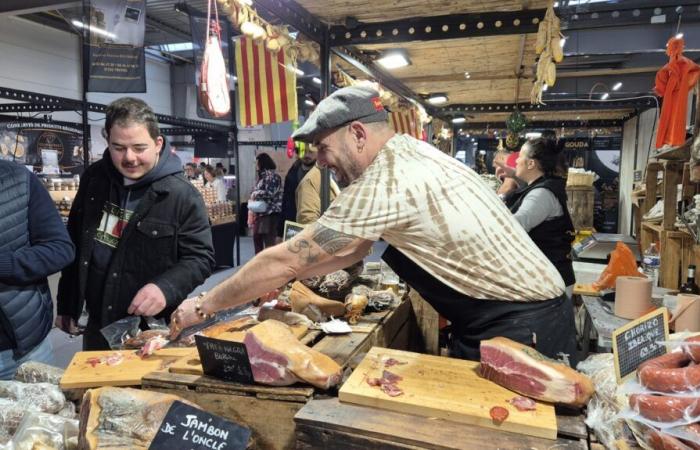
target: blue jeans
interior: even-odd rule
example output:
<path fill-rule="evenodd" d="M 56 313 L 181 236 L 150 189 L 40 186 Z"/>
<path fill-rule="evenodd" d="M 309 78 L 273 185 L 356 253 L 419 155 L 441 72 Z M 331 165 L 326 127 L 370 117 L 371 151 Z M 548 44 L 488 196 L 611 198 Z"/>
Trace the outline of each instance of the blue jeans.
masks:
<path fill-rule="evenodd" d="M 18 360 L 14 358 L 13 351 L 11 350 L 0 351 L 0 380 L 8 380 L 14 378 L 15 373 L 19 365 L 28 361 L 36 361 L 53 365 L 53 347 L 48 334 L 45 339 L 31 351 Z"/>

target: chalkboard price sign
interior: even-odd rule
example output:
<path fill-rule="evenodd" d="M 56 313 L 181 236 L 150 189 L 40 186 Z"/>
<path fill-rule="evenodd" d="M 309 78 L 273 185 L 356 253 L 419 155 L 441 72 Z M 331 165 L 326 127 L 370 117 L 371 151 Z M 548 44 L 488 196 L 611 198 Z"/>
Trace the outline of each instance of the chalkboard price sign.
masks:
<path fill-rule="evenodd" d="M 614 331 L 613 336 L 613 352 L 617 381 L 620 383 L 635 373 L 636 369 L 644 362 L 667 353 L 667 349 L 665 344 L 668 340 L 669 329 L 668 322 L 668 310 L 664 307 L 643 316 Z"/>
<path fill-rule="evenodd" d="M 253 384 L 254 380 L 246 348 L 243 343 L 234 342 L 195 335 L 195 340 L 204 374 L 214 377 L 230 381 L 246 384 Z"/>
<path fill-rule="evenodd" d="M 248 428 L 238 425 L 223 418 L 198 409 L 176 400 L 171 406 L 161 424 L 158 432 L 149 446 L 149 450 L 239 450 L 246 449 L 250 438 L 251 432 Z"/>
<path fill-rule="evenodd" d="M 305 227 L 305 225 L 301 224 L 291 221 L 285 221 L 283 233 L 284 241 L 288 241 L 289 240 L 302 231 Z"/>

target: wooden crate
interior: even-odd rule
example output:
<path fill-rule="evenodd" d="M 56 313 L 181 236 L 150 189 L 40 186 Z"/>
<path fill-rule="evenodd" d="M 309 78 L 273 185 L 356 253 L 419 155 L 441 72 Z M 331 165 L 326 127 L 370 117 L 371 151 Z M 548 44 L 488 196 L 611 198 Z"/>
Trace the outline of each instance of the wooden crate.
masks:
<path fill-rule="evenodd" d="M 342 403 L 337 398 L 327 399 L 312 399 L 296 414 L 296 449 L 353 449 L 471 449 L 475 450 L 490 449 L 540 449 L 583 450 L 588 449 L 587 440 L 588 435 L 583 416 L 557 416 L 558 437 L 556 441 L 501 431 L 434 418 L 423 417 L 369 407 Z"/>
<path fill-rule="evenodd" d="M 567 198 L 567 205 L 575 230 L 589 229 L 593 227 L 594 205 L 594 191 L 592 186 L 566 186 Z"/>
<path fill-rule="evenodd" d="M 643 222 L 641 227 L 640 242 L 642 252 L 653 242 L 657 242 L 659 246 L 660 256 L 659 286 L 670 289 L 677 289 L 685 280 L 688 265 L 700 262 L 700 246 L 696 245 L 690 233 L 685 230 L 666 230 L 660 225 Z"/>
<path fill-rule="evenodd" d="M 154 372 L 142 378 L 142 389 L 151 390 L 178 395 L 197 404 L 207 411 L 224 417 L 251 428 L 256 449 L 291 449 L 295 447 L 295 434 L 294 415 L 315 395 L 329 395 L 329 392 L 320 392 L 311 387 L 304 386 L 277 387 L 257 385 L 249 386 L 197 375 Z M 355 368 L 372 346 L 386 346 L 391 348 L 406 349 L 411 345 L 411 337 L 416 328 L 410 301 L 405 297 L 403 302 L 393 310 L 365 315 L 351 334 L 326 336 L 319 331 L 311 331 L 301 340 L 316 350 L 328 355 L 344 368 Z"/>

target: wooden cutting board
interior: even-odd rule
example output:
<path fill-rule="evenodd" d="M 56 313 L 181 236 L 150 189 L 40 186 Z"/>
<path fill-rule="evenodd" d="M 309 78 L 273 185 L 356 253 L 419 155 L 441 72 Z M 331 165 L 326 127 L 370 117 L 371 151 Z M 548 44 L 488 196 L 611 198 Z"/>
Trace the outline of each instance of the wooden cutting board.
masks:
<path fill-rule="evenodd" d="M 172 373 L 177 373 L 197 375 L 204 375 L 203 370 L 197 349 L 195 348 L 189 348 L 190 352 L 173 363 L 167 369 Z M 247 331 L 237 331 L 233 332 L 226 332 L 215 336 L 216 339 L 227 340 L 235 342 L 243 342 Z M 308 327 L 304 325 L 296 325 L 290 327 L 295 336 L 300 340 L 308 331 Z"/>
<path fill-rule="evenodd" d="M 583 295 L 588 296 L 594 296 L 598 297 L 601 296 L 601 292 L 593 288 L 592 283 L 575 283 L 573 290 L 573 294 Z"/>
<path fill-rule="evenodd" d="M 66 369 L 60 383 L 60 387 L 64 389 L 102 387 L 100 386 L 137 386 L 141 384 L 141 378 L 148 373 L 161 370 L 166 370 L 169 365 L 191 352 L 191 348 L 165 348 L 157 351 L 152 355 L 143 359 L 136 354 L 136 350 L 106 351 L 93 351 L 77 352 Z M 119 364 L 109 365 L 105 363 L 99 363 L 94 366 L 87 361 L 91 358 L 99 358 L 106 357 L 119 353 L 123 358 Z"/>
<path fill-rule="evenodd" d="M 477 375 L 478 362 L 421 354 L 377 347 L 373 347 L 339 391 L 339 401 L 428 417 L 435 417 L 457 422 L 554 440 L 557 435 L 557 424 L 553 405 L 537 402 L 536 410 L 520 412 L 506 401 L 519 395 Z M 370 386 L 365 379 L 369 377 L 381 377 L 384 369 L 404 378 L 396 384 L 405 394 L 391 398 L 377 387 Z M 500 425 L 494 424 L 488 411 L 495 406 L 501 406 L 509 410 L 509 417 Z M 407 364 L 384 368 L 381 362 L 387 358 L 394 358 Z"/>

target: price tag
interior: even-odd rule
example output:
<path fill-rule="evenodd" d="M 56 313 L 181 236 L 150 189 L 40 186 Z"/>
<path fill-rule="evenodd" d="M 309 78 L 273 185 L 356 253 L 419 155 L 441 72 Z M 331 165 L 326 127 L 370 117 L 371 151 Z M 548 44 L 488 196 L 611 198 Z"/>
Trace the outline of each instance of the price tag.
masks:
<path fill-rule="evenodd" d="M 211 414 L 178 401 L 174 401 L 160 425 L 159 430 L 149 446 L 149 450 L 242 450 L 247 448 L 251 433 L 250 429 L 229 421 L 219 416 Z"/>
<path fill-rule="evenodd" d="M 636 369 L 644 362 L 667 353 L 667 349 L 664 343 L 668 341 L 669 330 L 668 319 L 668 309 L 662 307 L 637 319 L 618 329 L 613 332 L 613 350 L 616 376 L 618 384 L 622 382 L 635 373 Z"/>
<path fill-rule="evenodd" d="M 204 374 L 213 377 L 245 384 L 253 384 L 254 380 L 246 346 L 242 343 L 210 338 L 203 336 L 196 335 L 195 340 Z"/>

